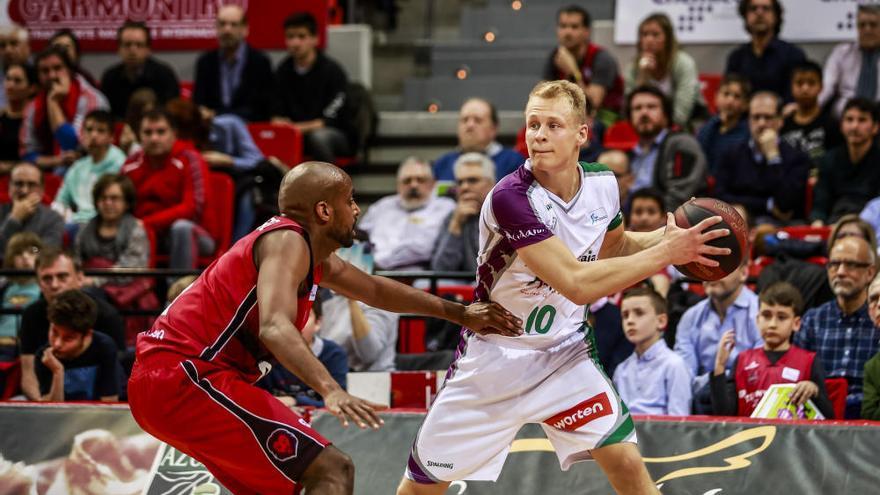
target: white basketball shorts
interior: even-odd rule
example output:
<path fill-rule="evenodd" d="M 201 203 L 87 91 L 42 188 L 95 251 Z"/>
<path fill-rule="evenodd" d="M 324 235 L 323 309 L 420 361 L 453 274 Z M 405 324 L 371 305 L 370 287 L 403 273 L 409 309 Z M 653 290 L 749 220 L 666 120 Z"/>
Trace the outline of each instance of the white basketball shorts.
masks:
<path fill-rule="evenodd" d="M 627 409 L 594 357 L 592 340 L 586 342 L 582 332 L 549 349 L 529 349 L 505 347 L 489 342 L 466 330 L 459 348 L 460 355 L 451 366 L 445 383 L 431 407 L 413 445 L 406 472 L 407 478 L 420 483 L 461 480 L 497 480 L 515 435 L 525 423 L 539 423 L 555 449 L 562 470 L 567 470 L 573 463 L 590 459 L 592 449 L 616 443 L 637 441 L 633 422 Z"/>

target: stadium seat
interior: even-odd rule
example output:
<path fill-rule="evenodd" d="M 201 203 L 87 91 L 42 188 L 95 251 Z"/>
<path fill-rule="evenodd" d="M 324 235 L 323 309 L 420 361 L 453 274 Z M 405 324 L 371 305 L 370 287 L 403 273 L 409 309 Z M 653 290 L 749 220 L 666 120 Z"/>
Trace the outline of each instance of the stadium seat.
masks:
<path fill-rule="evenodd" d="M 208 180 L 211 193 L 208 198 L 200 224 L 211 236 L 215 242 L 215 252 L 208 256 L 198 256 L 198 267 L 206 267 L 229 249 L 231 242 L 232 230 L 234 218 L 234 198 L 235 190 L 233 181 L 228 175 L 218 172 L 210 172 Z M 150 267 L 155 267 L 159 265 L 168 265 L 168 254 L 157 254 L 157 240 L 155 234 L 147 229 L 151 246 Z"/>
<path fill-rule="evenodd" d="M 391 373 L 391 407 L 398 408 L 404 408 L 427 409 L 437 392 L 437 377 L 435 372 L 431 371 L 396 371 Z"/>
<path fill-rule="evenodd" d="M 474 287 L 470 285 L 442 285 L 437 288 L 437 295 L 441 297 L 448 295 L 454 296 L 464 302 L 469 303 L 473 301 L 474 297 Z"/>
<path fill-rule="evenodd" d="M 193 95 L 194 85 L 194 81 L 180 81 L 179 83 L 180 93 L 180 97 L 187 100 L 191 100 Z"/>
<path fill-rule="evenodd" d="M 51 204 L 62 184 L 62 179 L 61 177 L 50 172 L 43 172 L 44 194 L 41 202 L 46 205 Z M 9 187 L 10 175 L 8 174 L 0 176 L 0 203 L 7 203 L 11 201 L 9 194 Z"/>
<path fill-rule="evenodd" d="M 201 224 L 211 235 L 216 244 L 215 252 L 212 256 L 198 258 L 200 266 L 206 266 L 229 249 L 231 242 L 232 231 L 234 219 L 235 191 L 234 181 L 226 174 L 212 171 L 209 175 L 209 185 L 211 192 L 208 205 L 206 203 Z"/>
<path fill-rule="evenodd" d="M 698 76 L 700 84 L 700 88 L 710 113 L 714 115 L 717 111 L 715 103 L 715 97 L 720 85 L 722 78 L 722 74 L 707 73 L 703 73 Z"/>
<path fill-rule="evenodd" d="M 398 353 L 406 354 L 411 353 L 423 353 L 426 351 L 425 344 L 426 322 L 422 317 L 401 317 L 399 321 L 398 338 Z"/>
<path fill-rule="evenodd" d="M 518 152 L 523 156 L 528 156 L 528 150 L 525 137 L 526 131 L 525 125 L 518 133 L 516 138 L 516 142 L 514 148 Z"/>
<path fill-rule="evenodd" d="M 812 210 L 813 201 L 814 195 L 814 191 L 816 184 L 818 180 L 818 177 L 809 177 L 807 180 L 805 192 L 805 206 L 804 213 L 808 218 Z"/>
<path fill-rule="evenodd" d="M 290 125 L 276 124 L 265 122 L 248 124 L 248 129 L 256 145 L 266 158 L 273 156 L 289 167 L 295 166 L 303 161 L 303 149 L 302 136 L 299 130 Z"/>
<path fill-rule="evenodd" d="M 638 138 L 631 124 L 627 120 L 622 120 L 617 122 L 607 129 L 604 136 L 604 147 L 607 149 L 616 149 L 626 152 L 630 150 L 638 144 Z"/>
<path fill-rule="evenodd" d="M 840 377 L 835 378 L 829 378 L 825 380 L 825 384 L 829 400 L 832 405 L 836 419 L 842 419 L 845 417 L 846 399 L 848 388 L 848 383 L 846 378 Z"/>
<path fill-rule="evenodd" d="M 19 394 L 21 373 L 20 362 L 19 358 L 12 361 L 0 362 L 0 400 L 6 400 L 14 396 Z"/>

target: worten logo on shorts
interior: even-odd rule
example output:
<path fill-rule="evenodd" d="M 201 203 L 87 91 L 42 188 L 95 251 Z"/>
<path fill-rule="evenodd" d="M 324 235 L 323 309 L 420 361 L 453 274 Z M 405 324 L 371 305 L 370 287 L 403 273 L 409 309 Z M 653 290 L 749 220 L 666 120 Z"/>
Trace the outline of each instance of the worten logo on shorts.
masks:
<path fill-rule="evenodd" d="M 280 428 L 273 431 L 268 438 L 266 444 L 269 451 L 277 460 L 284 462 L 297 456 L 298 444 L 298 439 L 291 432 Z"/>
<path fill-rule="evenodd" d="M 582 426 L 596 419 L 612 414 L 612 408 L 607 394 L 603 392 L 580 403 L 544 421 L 544 423 L 561 430 L 570 431 L 576 430 Z"/>

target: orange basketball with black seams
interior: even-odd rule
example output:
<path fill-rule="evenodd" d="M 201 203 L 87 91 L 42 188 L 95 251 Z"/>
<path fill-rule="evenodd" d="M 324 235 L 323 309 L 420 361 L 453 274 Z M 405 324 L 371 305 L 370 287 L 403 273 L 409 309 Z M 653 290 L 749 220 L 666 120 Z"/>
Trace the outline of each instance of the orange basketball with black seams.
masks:
<path fill-rule="evenodd" d="M 719 266 L 712 267 L 693 262 L 686 265 L 676 265 L 677 269 L 684 275 L 703 281 L 714 281 L 723 278 L 738 268 L 742 261 L 743 257 L 748 255 L 748 227 L 745 221 L 735 208 L 723 201 L 712 198 L 695 198 L 681 205 L 674 213 L 676 225 L 681 228 L 690 228 L 705 219 L 716 215 L 721 217 L 722 221 L 708 228 L 707 231 L 726 228 L 730 230 L 730 235 L 715 239 L 706 244 L 713 246 L 730 248 L 731 253 L 725 256 L 713 255 L 705 256 L 719 262 Z"/>

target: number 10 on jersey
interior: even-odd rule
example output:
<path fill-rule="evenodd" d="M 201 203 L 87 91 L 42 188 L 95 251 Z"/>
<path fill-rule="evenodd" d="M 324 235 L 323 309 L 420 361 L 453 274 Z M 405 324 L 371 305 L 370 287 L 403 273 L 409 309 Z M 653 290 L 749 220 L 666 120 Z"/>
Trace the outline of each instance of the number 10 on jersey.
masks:
<path fill-rule="evenodd" d="M 537 334 L 544 334 L 548 332 L 552 326 L 552 324 L 556 314 L 556 309 L 551 305 L 543 305 L 532 310 L 527 319 L 525 329 L 525 333 L 532 333 L 533 329 Z"/>

